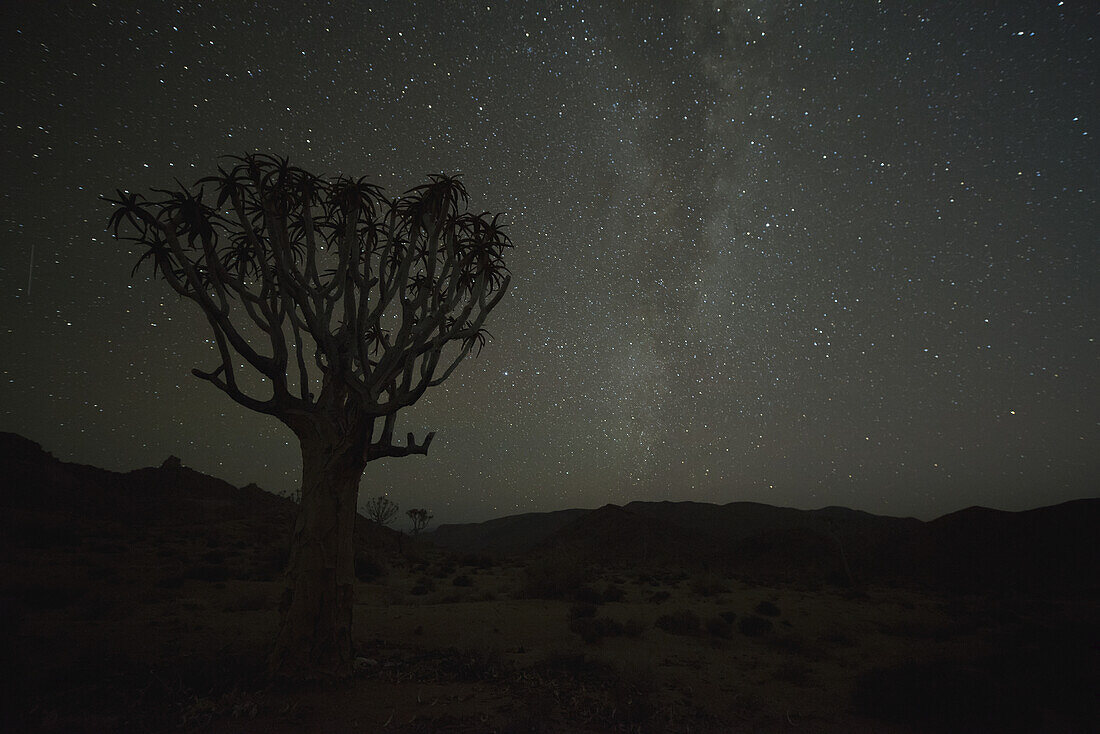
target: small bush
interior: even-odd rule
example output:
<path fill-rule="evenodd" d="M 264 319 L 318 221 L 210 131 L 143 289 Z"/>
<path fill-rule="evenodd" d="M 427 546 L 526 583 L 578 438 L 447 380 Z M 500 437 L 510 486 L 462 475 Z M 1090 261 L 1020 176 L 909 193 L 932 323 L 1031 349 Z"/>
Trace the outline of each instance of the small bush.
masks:
<path fill-rule="evenodd" d="M 362 582 L 371 582 L 385 575 L 386 571 L 385 567 L 374 557 L 362 552 L 358 552 L 355 557 L 355 570 L 356 578 Z"/>
<path fill-rule="evenodd" d="M 561 558 L 542 558 L 531 561 L 525 568 L 523 580 L 519 594 L 525 598 L 559 599 L 573 594 L 585 584 L 587 574 L 583 566 L 578 562 Z"/>
<path fill-rule="evenodd" d="M 116 581 L 119 576 L 118 569 L 112 566 L 90 566 L 84 574 L 90 579 L 101 581 Z"/>
<path fill-rule="evenodd" d="M 737 616 L 735 612 L 731 611 L 724 611 L 719 614 L 720 618 L 729 624 L 733 623 Z"/>
<path fill-rule="evenodd" d="M 622 601 L 625 596 L 625 591 L 619 586 L 612 584 L 607 584 L 601 590 L 589 585 L 582 586 L 574 591 L 572 595 L 575 600 L 594 604 L 599 604 Z"/>
<path fill-rule="evenodd" d="M 787 657 L 798 656 L 813 660 L 820 660 L 827 656 L 827 651 L 825 647 L 816 641 L 812 641 L 797 633 L 784 633 L 768 639 L 769 645 L 774 649 L 782 651 Z"/>
<path fill-rule="evenodd" d="M 433 580 L 426 576 L 421 576 L 410 590 L 411 595 L 423 596 L 435 590 L 435 585 Z"/>
<path fill-rule="evenodd" d="M 473 568 L 484 569 L 491 568 L 496 565 L 495 559 L 491 556 L 483 554 L 467 554 L 462 556 L 459 560 L 460 565 Z"/>
<path fill-rule="evenodd" d="M 709 634 L 716 637 L 727 639 L 732 638 L 732 626 L 730 622 L 720 617 L 709 618 L 706 624 L 706 629 Z"/>
<path fill-rule="evenodd" d="M 272 545 L 257 551 L 254 557 L 254 569 L 253 577 L 257 580 L 273 580 L 279 577 L 287 568 L 289 557 L 289 548 L 282 545 Z"/>
<path fill-rule="evenodd" d="M 603 597 L 601 593 L 590 586 L 585 585 L 578 588 L 573 591 L 572 596 L 577 602 L 586 603 L 597 605 L 603 603 Z"/>
<path fill-rule="evenodd" d="M 200 566 L 194 566 L 186 570 L 184 574 L 184 578 L 194 580 L 210 582 L 225 582 L 229 577 L 228 571 L 224 566 L 205 565 Z"/>
<path fill-rule="evenodd" d="M 108 618 L 115 610 L 118 599 L 112 594 L 102 589 L 96 589 L 91 591 L 82 598 L 77 606 L 77 618 L 89 621 L 96 621 Z"/>
<path fill-rule="evenodd" d="M 622 636 L 625 632 L 624 626 L 616 620 L 606 617 L 577 617 L 570 622 L 570 629 L 579 635 L 588 644 L 598 644 L 602 638 L 612 636 Z"/>
<path fill-rule="evenodd" d="M 625 596 L 624 590 L 619 586 L 609 583 L 601 593 L 602 601 L 606 603 L 621 602 Z"/>
<path fill-rule="evenodd" d="M 626 620 L 623 625 L 623 634 L 628 637 L 635 638 L 640 637 L 643 633 L 646 627 L 645 623 L 639 619 L 633 617 Z"/>
<path fill-rule="evenodd" d="M 655 591 L 648 599 L 653 603 L 659 604 L 669 599 L 671 595 L 669 591 L 665 590 Z"/>
<path fill-rule="evenodd" d="M 473 582 L 470 576 L 462 574 L 454 577 L 452 584 L 457 587 L 468 587 L 473 586 Z"/>
<path fill-rule="evenodd" d="M 809 684 L 811 676 L 811 669 L 803 664 L 789 661 L 780 665 L 774 674 L 773 679 L 801 687 L 805 687 Z"/>
<path fill-rule="evenodd" d="M 257 611 L 265 609 L 269 607 L 268 596 L 265 589 L 255 588 L 243 591 L 240 595 L 226 604 L 225 610 L 238 612 L 249 611 Z"/>
<path fill-rule="evenodd" d="M 776 617 L 780 615 L 780 611 L 776 605 L 769 601 L 762 601 L 756 605 L 755 610 L 757 614 L 772 617 Z"/>
<path fill-rule="evenodd" d="M 203 554 L 201 558 L 204 563 L 208 564 L 219 565 L 224 564 L 226 559 L 224 553 L 219 550 L 210 550 Z"/>
<path fill-rule="evenodd" d="M 587 617 L 594 617 L 596 614 L 598 609 L 595 604 L 587 602 L 580 602 L 573 605 L 572 606 L 569 611 L 569 615 L 570 619 L 577 619 Z"/>
<path fill-rule="evenodd" d="M 721 578 L 714 574 L 709 573 L 695 578 L 692 583 L 692 588 L 695 593 L 701 596 L 710 597 L 723 593 L 728 593 L 729 589 L 724 583 Z"/>
<path fill-rule="evenodd" d="M 850 648 L 858 646 L 858 641 L 846 632 L 838 630 L 834 630 L 822 636 L 821 641 L 837 646 Z"/>
<path fill-rule="evenodd" d="M 768 619 L 754 615 L 741 618 L 739 625 L 739 629 L 742 634 L 752 637 L 761 635 L 772 630 L 773 626 L 772 622 Z"/>
<path fill-rule="evenodd" d="M 656 620 L 655 625 L 660 629 L 671 634 L 682 635 L 694 635 L 700 633 L 700 619 L 692 610 L 683 609 L 667 615 L 663 615 Z"/>
<path fill-rule="evenodd" d="M 182 587 L 184 583 L 184 578 L 179 575 L 171 575 L 160 578 L 156 582 L 156 586 L 166 589 L 178 589 Z"/>

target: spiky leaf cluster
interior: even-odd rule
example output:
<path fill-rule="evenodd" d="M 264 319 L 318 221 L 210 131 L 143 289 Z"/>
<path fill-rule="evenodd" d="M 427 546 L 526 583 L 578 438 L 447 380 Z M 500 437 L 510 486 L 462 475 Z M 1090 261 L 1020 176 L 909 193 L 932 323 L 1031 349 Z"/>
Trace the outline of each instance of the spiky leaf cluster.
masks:
<path fill-rule="evenodd" d="M 470 212 L 468 194 L 460 178 L 439 175 L 393 199 L 363 178 L 322 178 L 273 155 L 230 157 L 217 173 L 188 186 L 153 191 L 151 197 L 119 190 L 109 225 L 116 237 L 135 242 L 143 249 L 134 272 L 146 263 L 178 293 L 200 305 L 212 328 L 223 363 L 213 372 L 194 371 L 250 408 L 279 415 L 338 405 L 354 416 L 389 416 L 418 399 L 427 388 L 442 382 L 471 350 L 485 345 L 485 318 L 504 295 L 510 280 L 503 256 L 511 244 L 498 215 Z M 273 395 L 265 400 L 243 394 L 233 370 L 238 355 L 272 382 Z M 242 315 L 258 327 L 263 338 L 249 338 L 242 328 Z M 291 359 L 299 381 L 295 389 L 287 385 Z M 324 386 L 315 396 L 314 378 Z"/>

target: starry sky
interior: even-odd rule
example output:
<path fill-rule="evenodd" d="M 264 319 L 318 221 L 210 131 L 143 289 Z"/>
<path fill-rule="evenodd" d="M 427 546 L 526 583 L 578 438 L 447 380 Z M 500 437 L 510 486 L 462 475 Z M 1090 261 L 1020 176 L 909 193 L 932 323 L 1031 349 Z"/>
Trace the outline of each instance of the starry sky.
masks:
<path fill-rule="evenodd" d="M 294 435 L 275 419 L 250 413 L 189 372 L 218 363 L 201 313 L 143 270 L 131 280 L 137 250 L 108 236 L 102 194 L 189 182 L 214 172 L 221 154 L 280 153 L 315 173 L 363 175 L 397 194 L 440 172 L 462 173 L 475 209 L 508 213 L 512 287 L 487 324 L 495 340 L 400 417 L 397 432 L 437 430 L 429 456 L 376 461 L 367 467 L 360 498 L 387 492 L 402 508 L 431 507 L 438 523 L 636 500 L 757 501 L 804 508 L 843 505 L 880 514 L 932 517 L 975 504 L 1015 511 L 1095 494 L 1100 468 L 1097 329 L 1098 248 L 1097 11 L 1092 3 L 1068 0 L 1000 3 L 794 2 L 274 2 L 4 3 L 0 12 L 0 147 L 6 183 L 0 190 L 0 429 L 23 433 L 61 458 L 121 470 L 158 464 L 168 455 L 227 480 L 289 494 L 298 482 L 300 460 Z"/>

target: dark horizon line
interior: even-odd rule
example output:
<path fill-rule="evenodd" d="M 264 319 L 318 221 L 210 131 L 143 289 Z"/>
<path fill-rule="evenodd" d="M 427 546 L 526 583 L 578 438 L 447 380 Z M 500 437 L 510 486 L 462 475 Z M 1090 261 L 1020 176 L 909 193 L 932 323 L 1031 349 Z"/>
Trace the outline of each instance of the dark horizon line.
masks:
<path fill-rule="evenodd" d="M 439 522 L 424 532 L 430 533 L 443 526 L 477 525 L 507 518 L 580 511 L 590 512 L 609 506 L 623 508 L 632 503 L 660 504 L 658 503 L 708 505 L 716 507 L 724 507 L 735 504 L 755 505 L 810 513 L 833 509 L 838 509 L 877 517 L 904 520 L 915 520 L 922 523 L 930 523 L 952 515 L 978 510 L 1010 514 L 1016 514 L 1056 507 L 1075 502 L 1100 500 L 1100 494 L 1078 496 L 1050 504 L 1038 505 L 1018 510 L 1009 510 L 983 505 L 970 505 L 937 515 L 927 520 L 911 515 L 895 515 L 883 514 L 844 505 L 833 504 L 810 508 L 775 504 L 753 500 L 733 500 L 724 503 L 687 499 L 674 500 L 670 499 L 656 500 L 633 499 L 624 503 L 606 502 L 596 507 L 567 507 L 549 510 L 536 510 L 491 516 L 483 519 L 454 522 Z M 157 465 L 142 466 L 122 471 L 116 471 L 93 465 L 60 459 L 39 442 L 18 432 L 0 430 L 0 438 L 10 435 L 33 444 L 56 461 L 77 466 L 92 466 L 99 470 L 122 474 L 148 469 L 159 469 Z M 289 495 L 273 491 L 253 482 L 237 485 L 220 477 L 193 468 L 181 463 L 182 467 L 194 472 L 226 483 L 238 489 L 252 486 L 276 497 L 290 499 Z M 178 458 L 172 453 L 164 459 Z"/>

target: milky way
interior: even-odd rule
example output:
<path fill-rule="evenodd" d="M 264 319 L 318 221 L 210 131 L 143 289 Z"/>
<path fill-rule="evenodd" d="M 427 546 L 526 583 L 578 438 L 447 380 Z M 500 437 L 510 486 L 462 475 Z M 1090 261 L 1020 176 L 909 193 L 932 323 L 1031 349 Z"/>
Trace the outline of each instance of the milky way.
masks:
<path fill-rule="evenodd" d="M 363 478 L 362 497 L 388 492 L 403 507 L 428 506 L 440 522 L 641 499 L 750 500 L 809 508 L 840 504 L 877 513 L 929 517 L 974 504 L 1017 510 L 1093 494 L 1100 467 L 1097 385 L 1098 157 L 1095 143 L 1098 14 L 1083 2 L 998 3 L 991 9 L 955 3 L 826 2 L 797 3 L 408 3 L 132 3 L 6 4 L 2 12 L 2 263 L 2 429 L 24 433 L 64 459 L 126 470 L 179 455 L 185 464 L 235 482 L 292 492 L 301 466 L 294 436 L 276 420 L 250 413 L 189 373 L 217 364 L 201 314 L 143 271 L 130 279 L 137 253 L 104 233 L 109 209 L 97 196 L 194 180 L 213 172 L 221 154 L 276 152 L 317 173 L 365 175 L 397 194 L 436 172 L 462 173 L 475 209 L 508 212 L 513 288 L 489 321 L 493 342 L 399 419 L 398 433 L 438 431 L 429 456 L 375 462 Z"/>

